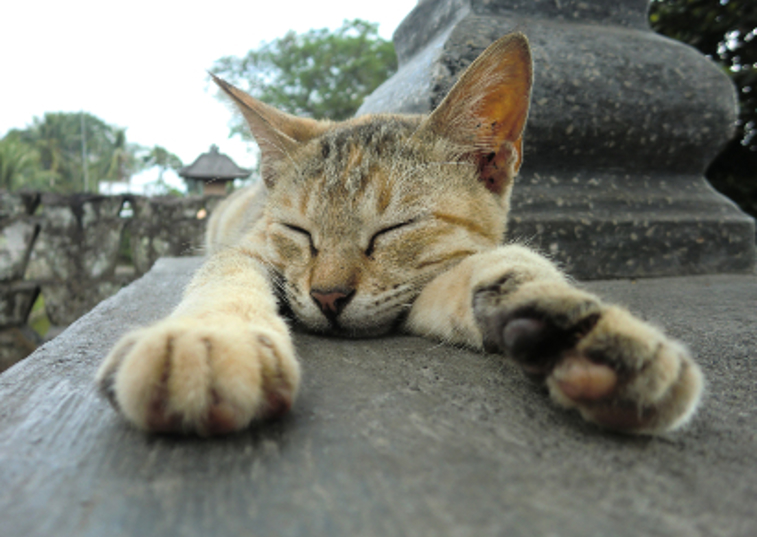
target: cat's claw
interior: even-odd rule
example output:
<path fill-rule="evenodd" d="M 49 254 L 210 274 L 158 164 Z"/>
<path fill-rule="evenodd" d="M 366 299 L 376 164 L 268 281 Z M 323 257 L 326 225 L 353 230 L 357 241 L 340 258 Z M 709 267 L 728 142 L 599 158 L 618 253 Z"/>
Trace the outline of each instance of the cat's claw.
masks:
<path fill-rule="evenodd" d="M 165 320 L 151 327 L 130 332 L 115 346 L 98 371 L 97 382 L 100 390 L 117 410 L 139 428 L 154 432 L 196 433 L 203 436 L 229 433 L 247 427 L 251 422 L 284 414 L 291 408 L 299 383 L 299 370 L 289 339 L 272 331 L 255 327 L 235 318 L 207 319 L 178 318 Z"/>
<path fill-rule="evenodd" d="M 485 348 L 505 354 L 520 364 L 527 373 L 545 380 L 553 400 L 563 406 L 576 409 L 588 420 L 607 428 L 626 432 L 653 433 L 673 429 L 683 424 L 693 413 L 702 391 L 702 374 L 683 346 L 621 308 L 604 305 L 593 296 L 565 285 L 528 283 L 504 299 L 484 292 L 474 298 L 475 315 L 482 334 Z"/>

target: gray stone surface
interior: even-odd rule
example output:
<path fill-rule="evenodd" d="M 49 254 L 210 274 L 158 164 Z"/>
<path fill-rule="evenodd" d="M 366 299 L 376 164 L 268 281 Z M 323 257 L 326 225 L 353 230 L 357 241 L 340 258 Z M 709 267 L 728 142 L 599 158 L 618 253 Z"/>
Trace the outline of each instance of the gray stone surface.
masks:
<path fill-rule="evenodd" d="M 47 315 L 55 328 L 68 325 L 140 274 L 147 272 L 159 256 L 196 255 L 201 249 L 206 219 L 220 199 L 216 197 L 147 197 L 128 195 L 104 196 L 85 194 L 62 195 L 47 193 L 14 193 L 0 192 L 0 348 L 0 369 L 28 355 L 35 342 L 27 325 L 27 318 L 33 302 L 41 288 Z M 131 250 L 134 266 L 125 266 L 121 249 Z"/>
<path fill-rule="evenodd" d="M 0 281 L 9 281 L 23 278 L 30 251 L 37 231 L 36 226 L 31 222 L 22 220 L 18 220 L 7 224 L 0 228 Z"/>
<path fill-rule="evenodd" d="M 32 282 L 17 281 L 9 283 L 0 283 L 0 328 L 18 326 L 25 324 L 34 302 L 39 292 L 39 287 Z"/>
<path fill-rule="evenodd" d="M 0 196 L 0 221 L 32 214 L 38 205 L 40 196 L 38 193 L 27 192 L 21 193 L 13 193 L 3 192 Z"/>
<path fill-rule="evenodd" d="M 75 280 L 84 281 L 110 276 L 115 271 L 122 231 L 126 221 L 118 216 L 124 200 L 122 196 L 109 197 L 88 195 L 70 196 L 43 194 L 40 212 L 41 230 L 32 250 L 25 277 L 29 280 L 43 280 L 63 282 Z"/>
<path fill-rule="evenodd" d="M 651 32 L 646 22 L 646 0 L 560 0 L 424 0 L 410 13 L 394 35 L 401 70 L 365 101 L 358 114 L 381 111 L 427 113 L 439 103 L 458 76 L 493 40 L 515 29 L 524 32 L 531 42 L 535 67 L 533 102 L 525 136 L 524 165 L 513 194 L 511 231 L 562 261 L 571 273 L 583 278 L 651 276 L 750 270 L 755 266 L 754 221 L 709 186 L 702 176 L 707 165 L 732 135 L 737 110 L 735 89 L 725 75 L 696 50 Z M 639 250 L 631 234 L 642 227 L 655 229 Z M 627 245 L 621 251 L 603 243 L 609 235 Z M 633 261 L 641 256 L 651 261 L 643 266 Z"/>
<path fill-rule="evenodd" d="M 628 437 L 604 433 L 552 405 L 514 366 L 498 357 L 453 349 L 427 340 L 400 336 L 369 340 L 340 340 L 297 334 L 296 341 L 303 365 L 304 382 L 300 400 L 291 416 L 226 438 L 208 440 L 147 436 L 126 426 L 96 394 L 91 377 L 106 351 L 126 329 L 163 317 L 178 300 L 181 288 L 199 261 L 195 259 L 162 259 L 150 273 L 98 307 L 24 361 L 0 375 L 0 532 L 4 537 L 133 535 L 386 536 L 470 535 L 475 536 L 751 536 L 757 534 L 757 388 L 755 384 L 757 339 L 757 275 L 724 275 L 630 281 L 599 281 L 586 285 L 662 325 L 693 348 L 707 376 L 708 386 L 702 409 L 687 430 L 656 439 Z"/>
<path fill-rule="evenodd" d="M 0 373 L 30 355 L 38 346 L 41 342 L 39 335 L 26 325 L 20 327 L 0 328 Z"/>
<path fill-rule="evenodd" d="M 124 196 L 66 195 L 42 194 L 37 219 L 39 231 L 30 247 L 30 252 L 23 279 L 41 284 L 48 316 L 54 325 L 67 325 L 88 311 L 103 299 L 110 296 L 126 282 L 115 274 L 122 234 L 127 221 L 119 216 L 124 200 Z"/>
<path fill-rule="evenodd" d="M 133 203 L 134 216 L 130 227 L 132 246 L 132 257 L 137 272 L 141 274 L 147 271 L 159 257 L 197 255 L 202 253 L 205 226 L 207 222 L 206 218 L 221 199 L 213 196 L 201 197 L 197 196 L 188 198 L 165 197 L 161 198 L 134 198 Z"/>

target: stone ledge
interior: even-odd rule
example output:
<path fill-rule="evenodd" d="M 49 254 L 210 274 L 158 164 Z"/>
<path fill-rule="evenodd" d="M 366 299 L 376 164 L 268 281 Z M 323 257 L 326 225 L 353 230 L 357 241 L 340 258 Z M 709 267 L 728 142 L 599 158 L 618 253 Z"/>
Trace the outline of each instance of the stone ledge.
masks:
<path fill-rule="evenodd" d="M 631 281 L 594 281 L 587 287 L 628 306 L 690 344 L 710 380 L 702 410 L 687 430 L 657 440 L 607 434 L 556 408 L 510 364 L 497 357 L 458 350 L 418 338 L 398 336 L 371 340 L 338 340 L 298 334 L 296 340 L 304 371 L 303 392 L 294 412 L 287 418 L 226 438 L 210 440 L 149 437 L 126 426 L 95 392 L 91 377 L 104 354 L 124 330 L 159 319 L 173 307 L 199 259 L 163 259 L 147 275 L 103 303 L 33 355 L 0 375 L 0 485 L 0 522 L 3 537 L 131 535 L 327 535 L 331 536 L 464 535 L 489 536 L 578 535 L 751 535 L 757 533 L 753 502 L 757 494 L 757 394 L 754 388 L 757 348 L 757 277 L 725 275 Z"/>

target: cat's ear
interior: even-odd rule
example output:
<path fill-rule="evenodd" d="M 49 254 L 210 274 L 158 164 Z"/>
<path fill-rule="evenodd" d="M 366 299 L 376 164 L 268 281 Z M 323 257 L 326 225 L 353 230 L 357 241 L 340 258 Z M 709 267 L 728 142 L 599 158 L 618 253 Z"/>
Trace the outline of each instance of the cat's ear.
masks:
<path fill-rule="evenodd" d="M 300 118 L 283 112 L 254 98 L 236 87 L 210 73 L 213 80 L 233 101 L 249 125 L 252 134 L 261 151 L 261 173 L 266 186 L 271 187 L 275 180 L 273 163 L 284 159 L 288 159 L 300 144 L 318 136 L 328 129 L 328 123 L 305 118 Z"/>
<path fill-rule="evenodd" d="M 478 166 L 480 179 L 491 192 L 501 194 L 520 167 L 522 156 L 522 136 L 528 115 L 533 77 L 531 53 L 527 39 L 522 33 L 512 33 L 501 38 L 488 47 L 465 71 L 443 101 L 426 120 L 426 127 L 436 136 L 445 137 L 459 147 L 464 157 L 472 160 Z"/>

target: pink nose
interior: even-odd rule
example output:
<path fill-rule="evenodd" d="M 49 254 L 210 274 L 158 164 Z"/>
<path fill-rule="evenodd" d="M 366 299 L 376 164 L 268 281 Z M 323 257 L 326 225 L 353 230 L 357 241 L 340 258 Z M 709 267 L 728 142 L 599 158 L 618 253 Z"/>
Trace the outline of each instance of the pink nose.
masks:
<path fill-rule="evenodd" d="M 331 289 L 329 290 L 311 290 L 311 296 L 324 314 L 330 318 L 338 316 L 343 310 L 349 302 L 354 294 L 355 290 L 343 289 Z"/>

